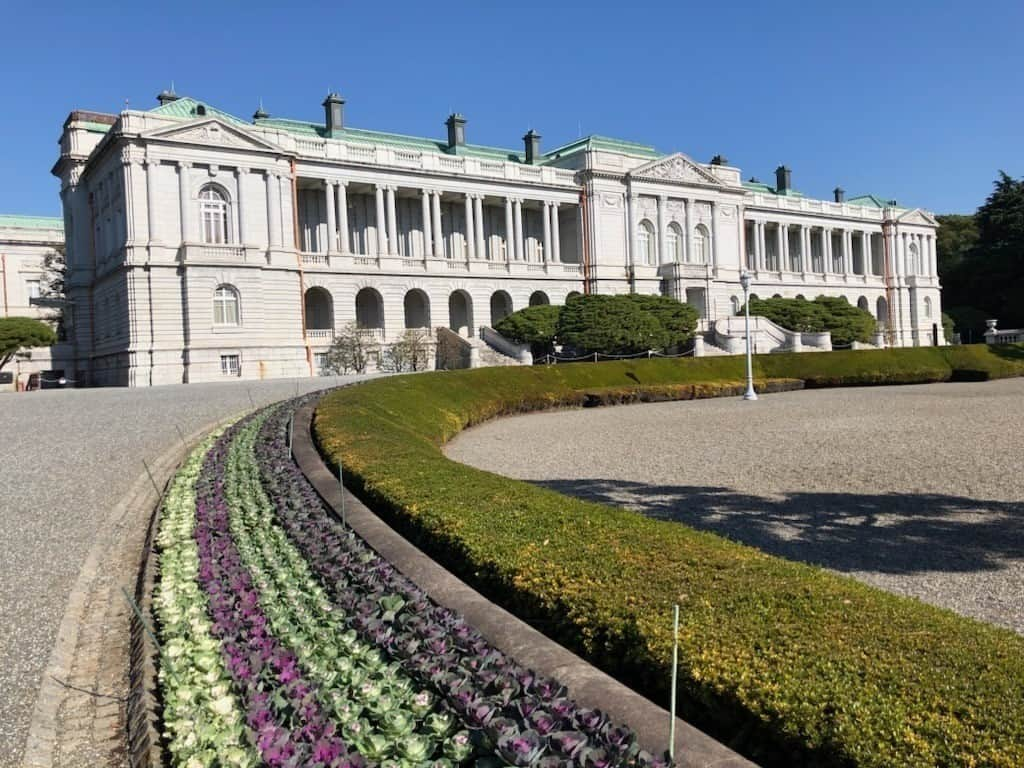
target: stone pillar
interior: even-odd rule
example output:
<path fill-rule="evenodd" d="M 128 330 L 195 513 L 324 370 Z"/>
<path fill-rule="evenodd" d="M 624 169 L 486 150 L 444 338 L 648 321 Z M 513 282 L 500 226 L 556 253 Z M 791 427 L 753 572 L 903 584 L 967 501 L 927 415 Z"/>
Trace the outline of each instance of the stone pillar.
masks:
<path fill-rule="evenodd" d="M 765 270 L 765 252 L 766 248 L 765 233 L 765 226 L 763 221 L 755 221 L 755 238 L 756 260 L 756 268 L 759 272 Z"/>
<path fill-rule="evenodd" d="M 630 266 L 635 265 L 637 261 L 637 247 L 638 225 L 637 217 L 638 207 L 638 195 L 631 192 L 628 197 L 627 240 L 628 238 L 627 256 Z"/>
<path fill-rule="evenodd" d="M 336 183 L 336 192 L 338 239 L 338 248 L 340 253 L 345 254 L 350 253 L 349 227 L 347 205 L 347 181 L 342 181 Z"/>
<path fill-rule="evenodd" d="M 485 259 L 487 255 L 484 226 L 484 219 L 482 201 L 482 195 L 474 195 L 474 225 L 476 254 L 476 258 L 481 259 Z"/>
<path fill-rule="evenodd" d="M 693 231 L 692 198 L 685 198 L 683 202 L 684 204 L 684 251 L 683 255 L 686 263 L 692 263 L 693 259 L 692 249 L 693 245 Z"/>
<path fill-rule="evenodd" d="M 710 263 L 717 268 L 719 261 L 719 229 L 720 207 L 717 202 L 711 200 L 711 217 L 712 223 L 711 232 Z M 705 300 L 710 302 L 710 296 Z"/>
<path fill-rule="evenodd" d="M 432 229 L 434 249 L 434 255 L 438 258 L 444 258 L 444 235 L 441 220 L 441 212 L 440 201 L 441 193 L 438 191 L 431 192 L 432 200 Z"/>
<path fill-rule="evenodd" d="M 281 247 L 281 219 L 279 210 L 280 198 L 278 192 L 278 185 L 275 174 L 268 170 L 265 175 L 268 228 L 268 247 Z"/>
<path fill-rule="evenodd" d="M 906 233 L 899 233 L 896 240 L 897 254 L 897 263 L 896 270 L 897 274 L 903 276 L 907 274 L 906 267 Z"/>
<path fill-rule="evenodd" d="M 387 218 L 387 253 L 399 254 L 400 248 L 400 239 L 397 227 L 396 202 L 395 195 L 396 191 L 396 187 L 392 186 L 388 186 L 386 190 Z"/>
<path fill-rule="evenodd" d="M 929 277 L 937 277 L 937 258 L 935 244 L 935 239 L 934 235 L 928 235 L 926 239 L 928 243 L 929 261 Z"/>
<path fill-rule="evenodd" d="M 843 271 L 844 277 L 848 277 L 852 270 L 852 234 L 850 230 L 844 229 L 841 233 L 843 248 Z"/>
<path fill-rule="evenodd" d="M 667 235 L 666 228 L 667 224 L 666 215 L 667 195 L 659 195 L 657 199 L 657 224 L 658 228 L 657 239 L 657 249 L 658 255 L 657 264 L 663 264 L 668 262 L 665 251 Z"/>
<path fill-rule="evenodd" d="M 557 263 L 561 262 L 560 251 L 560 240 L 559 203 L 556 201 L 551 203 L 551 217 L 552 247 L 553 249 L 552 260 Z"/>
<path fill-rule="evenodd" d="M 809 272 L 810 252 L 810 228 L 805 225 L 801 225 L 801 271 L 805 273 Z"/>
<path fill-rule="evenodd" d="M 546 263 L 552 261 L 551 223 L 550 213 L 551 209 L 551 203 L 547 201 L 543 201 L 543 259 Z"/>
<path fill-rule="evenodd" d="M 189 188 L 189 171 L 192 164 L 188 162 L 178 161 L 180 217 L 180 232 L 182 245 L 187 242 L 194 241 L 193 231 L 191 222 L 192 218 L 192 207 Z"/>
<path fill-rule="evenodd" d="M 514 242 L 514 230 L 513 207 L 512 199 L 506 196 L 505 203 L 505 262 L 511 262 L 514 258 L 515 249 Z"/>
<path fill-rule="evenodd" d="M 236 185 L 236 205 L 238 229 L 238 243 L 243 246 L 248 243 L 247 218 L 245 207 L 245 183 L 249 170 L 244 167 L 236 167 L 235 171 Z"/>
<path fill-rule="evenodd" d="M 156 201 L 156 196 L 157 174 L 160 163 L 152 158 L 145 161 L 146 171 L 147 197 L 147 207 L 149 242 L 152 244 L 160 244 L 160 239 L 158 227 L 158 211 L 159 207 Z"/>
<path fill-rule="evenodd" d="M 384 188 L 380 185 L 375 185 L 375 211 L 376 219 L 375 221 L 377 238 L 377 256 L 383 255 L 387 251 L 385 230 L 386 224 L 386 218 L 384 202 Z"/>
<path fill-rule="evenodd" d="M 823 272 L 829 273 L 833 272 L 833 255 L 832 230 L 826 227 L 823 230 L 823 242 L 824 246 L 823 253 Z"/>
<path fill-rule="evenodd" d="M 476 258 L 475 251 L 475 240 L 473 218 L 473 204 L 472 197 L 467 193 L 464 197 L 464 239 L 465 245 L 464 252 L 465 258 L 470 259 Z"/>
<path fill-rule="evenodd" d="M 336 209 L 335 190 L 333 182 L 329 181 L 324 181 L 325 201 L 327 212 L 327 235 L 325 253 L 331 253 L 336 251 Z"/>
<path fill-rule="evenodd" d="M 865 275 L 871 274 L 872 267 L 871 262 L 870 234 L 867 232 L 861 232 L 862 248 L 862 274 Z"/>
<path fill-rule="evenodd" d="M 513 202 L 514 226 L 514 234 L 515 254 L 516 260 L 521 261 L 525 259 L 523 235 L 522 201 L 517 197 Z"/>
<path fill-rule="evenodd" d="M 791 271 L 789 247 L 789 224 L 780 224 L 780 271 Z"/>
<path fill-rule="evenodd" d="M 432 235 L 431 216 L 430 191 L 422 188 L 421 194 L 422 240 L 422 252 L 424 258 L 429 258 L 432 252 L 432 246 L 433 240 Z"/>

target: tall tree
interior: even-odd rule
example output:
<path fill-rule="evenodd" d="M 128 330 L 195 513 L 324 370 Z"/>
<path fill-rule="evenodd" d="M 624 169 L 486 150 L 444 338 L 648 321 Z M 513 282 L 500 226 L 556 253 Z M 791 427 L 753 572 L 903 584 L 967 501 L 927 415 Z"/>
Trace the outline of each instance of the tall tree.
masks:
<path fill-rule="evenodd" d="M 972 292 L 977 298 L 974 304 L 991 310 L 1003 327 L 1024 327 L 1024 179 L 1017 181 L 1001 170 L 994 189 L 977 213 L 978 238 L 972 263 Z"/>
<path fill-rule="evenodd" d="M 35 319 L 17 316 L 13 317 L 0 318 L 0 369 L 10 362 L 19 351 L 35 347 L 50 346 L 56 342 L 56 336 L 52 328 L 44 322 Z"/>

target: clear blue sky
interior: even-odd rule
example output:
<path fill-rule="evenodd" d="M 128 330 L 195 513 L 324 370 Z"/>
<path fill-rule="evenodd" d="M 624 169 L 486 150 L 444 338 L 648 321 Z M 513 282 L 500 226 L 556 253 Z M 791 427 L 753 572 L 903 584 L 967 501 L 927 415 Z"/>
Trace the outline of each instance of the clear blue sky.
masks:
<path fill-rule="evenodd" d="M 17 3 L 7 8 L 0 57 L 3 95 L 0 106 L 0 213 L 59 214 L 58 181 L 50 175 L 62 122 L 73 108 L 109 112 L 155 106 L 155 95 L 173 81 L 179 94 L 191 95 L 248 119 L 261 96 L 273 115 L 322 121 L 321 101 L 330 87 L 345 95 L 348 125 L 440 138 L 449 109 L 465 113 L 469 142 L 516 147 L 527 127 L 537 128 L 547 149 L 577 137 L 579 130 L 649 143 L 664 151 L 682 151 L 703 162 L 720 152 L 745 173 L 769 182 L 780 161 L 792 167 L 795 186 L 809 196 L 828 197 L 838 183 L 851 194 L 870 192 L 941 212 L 970 212 L 983 202 L 1000 167 L 1015 176 L 1024 176 L 1024 43 L 1024 3 L 897 0 L 842 2 L 573 2 L 396 2 L 336 0 L 326 3 L 200 2 L 95 3 Z"/>

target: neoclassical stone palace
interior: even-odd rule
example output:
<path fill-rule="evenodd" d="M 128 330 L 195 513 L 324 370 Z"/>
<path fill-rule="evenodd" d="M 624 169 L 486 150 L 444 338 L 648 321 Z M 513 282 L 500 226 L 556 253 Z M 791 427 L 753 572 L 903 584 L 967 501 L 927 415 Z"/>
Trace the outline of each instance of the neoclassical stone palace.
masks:
<path fill-rule="evenodd" d="M 848 199 L 837 188 L 834 201 L 809 200 L 793 188 L 789 168 L 777 168 L 774 186 L 742 178 L 721 156 L 706 164 L 631 142 L 591 135 L 545 152 L 536 131 L 527 132 L 520 150 L 469 144 L 465 117 L 450 115 L 446 140 L 419 138 L 347 127 L 343 100 L 335 93 L 325 99 L 323 124 L 273 117 L 260 110 L 247 122 L 195 99 L 163 92 L 155 109 L 108 114 L 74 111 L 66 120 L 54 172 L 61 180 L 70 274 L 69 311 L 79 382 L 135 385 L 313 374 L 335 331 L 352 321 L 387 343 L 409 328 L 448 327 L 468 336 L 527 304 L 564 302 L 573 292 L 668 294 L 697 306 L 705 324 L 732 315 L 741 303 L 740 271 L 750 270 L 758 296 L 840 295 L 877 315 L 892 345 L 943 344 L 935 253 L 935 221 L 929 213 L 869 195 Z"/>

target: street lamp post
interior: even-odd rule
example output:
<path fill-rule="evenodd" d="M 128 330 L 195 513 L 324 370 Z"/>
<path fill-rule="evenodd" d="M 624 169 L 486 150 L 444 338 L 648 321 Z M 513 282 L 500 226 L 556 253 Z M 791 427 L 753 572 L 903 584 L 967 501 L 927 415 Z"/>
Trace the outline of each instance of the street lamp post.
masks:
<path fill-rule="evenodd" d="M 745 322 L 746 352 L 747 389 L 742 398 L 748 401 L 756 401 L 758 397 L 754 389 L 752 371 L 752 348 L 750 330 L 749 293 L 751 282 L 751 275 L 746 271 L 742 271 L 740 277 L 740 281 L 744 294 Z"/>

